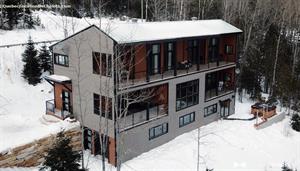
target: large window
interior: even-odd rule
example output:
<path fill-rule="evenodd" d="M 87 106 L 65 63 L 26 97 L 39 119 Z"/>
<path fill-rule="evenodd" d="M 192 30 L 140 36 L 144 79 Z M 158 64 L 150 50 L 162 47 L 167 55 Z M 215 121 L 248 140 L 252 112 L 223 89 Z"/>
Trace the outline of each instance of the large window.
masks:
<path fill-rule="evenodd" d="M 92 54 L 93 58 L 93 73 L 96 74 L 101 74 L 102 76 L 106 76 L 111 77 L 112 63 L 112 55 L 110 54 L 101 53 L 97 52 L 93 52 Z"/>
<path fill-rule="evenodd" d="M 63 66 L 69 66 L 69 57 L 66 55 L 56 54 L 55 52 L 54 57 L 54 64 L 55 64 Z"/>
<path fill-rule="evenodd" d="M 191 112 L 193 113 L 190 113 L 186 115 L 179 117 L 179 127 L 182 127 L 191 123 L 195 121 L 195 112 Z"/>
<path fill-rule="evenodd" d="M 217 104 L 213 104 L 213 105 L 208 106 L 204 108 L 204 117 L 206 117 L 213 114 L 217 113 Z"/>
<path fill-rule="evenodd" d="M 161 52 L 160 48 L 160 44 L 153 44 L 151 47 L 151 52 L 149 62 L 150 67 L 149 65 L 150 70 L 149 71 L 151 75 L 158 74 L 160 71 L 160 52 Z"/>
<path fill-rule="evenodd" d="M 94 114 L 99 115 L 100 115 L 101 112 L 101 116 L 109 119 L 112 119 L 112 102 L 111 98 L 103 96 L 98 95 L 100 94 L 95 94 L 94 92 L 93 96 L 94 106 Z"/>
<path fill-rule="evenodd" d="M 215 38 L 210 38 L 209 41 L 209 62 L 216 62 L 218 60 L 219 52 L 219 38 L 213 37 Z"/>
<path fill-rule="evenodd" d="M 175 43 L 173 42 L 169 42 L 165 44 L 165 63 L 164 61 L 165 66 L 165 70 L 169 70 L 173 69 L 174 65 L 175 51 Z"/>
<path fill-rule="evenodd" d="M 167 133 L 168 133 L 168 123 L 164 123 L 162 124 L 157 126 L 149 129 L 149 140 L 156 138 Z"/>
<path fill-rule="evenodd" d="M 179 84 L 176 87 L 176 111 L 181 110 L 194 105 L 198 104 L 199 100 L 199 80 L 193 80 L 195 81 L 191 81 Z"/>
<path fill-rule="evenodd" d="M 191 40 L 189 41 L 188 42 L 188 55 L 190 59 L 189 59 L 192 64 L 198 64 L 200 60 L 199 51 L 199 41 L 197 40 Z"/>

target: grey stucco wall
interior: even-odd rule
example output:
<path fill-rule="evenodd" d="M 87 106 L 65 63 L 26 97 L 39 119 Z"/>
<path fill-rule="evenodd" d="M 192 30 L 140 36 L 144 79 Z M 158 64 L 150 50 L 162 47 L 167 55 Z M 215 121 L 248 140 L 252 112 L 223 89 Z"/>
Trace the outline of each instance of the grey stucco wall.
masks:
<path fill-rule="evenodd" d="M 54 46 L 53 47 L 53 53 L 65 54 L 69 56 L 69 67 L 54 65 L 54 74 L 59 75 L 63 75 L 71 78 L 72 82 L 73 108 L 73 112 L 82 123 L 86 126 L 94 130 L 99 130 L 100 126 L 100 116 L 93 113 L 93 93 L 100 94 L 109 97 L 113 97 L 113 77 L 102 77 L 99 75 L 93 74 L 92 53 L 93 51 L 102 53 L 113 54 L 114 43 L 112 39 L 111 39 L 101 32 L 95 27 L 92 27 Z M 108 134 L 110 137 L 114 137 L 114 125 L 112 120 L 109 120 L 108 125 Z M 103 122 L 101 122 L 101 125 L 104 125 Z"/>
<path fill-rule="evenodd" d="M 230 66 L 226 67 L 199 73 L 187 76 L 175 78 L 167 81 L 163 81 L 159 83 L 154 83 L 154 85 L 163 84 L 168 84 L 168 99 L 169 101 L 168 116 L 163 117 L 149 122 L 140 126 L 129 129 L 121 133 L 121 153 L 122 161 L 126 161 L 135 157 L 144 152 L 146 152 L 171 140 L 180 135 L 217 120 L 220 119 L 220 101 L 231 99 L 230 108 L 230 114 L 234 114 L 234 93 L 229 91 L 229 93 L 209 101 L 205 101 L 205 74 L 226 68 L 235 67 L 235 65 Z M 176 85 L 185 82 L 189 81 L 199 79 L 199 104 L 195 105 L 179 111 L 176 111 Z M 149 129 L 166 122 L 168 123 L 168 133 L 153 139 L 149 140 Z M 195 111 L 195 121 L 183 127 L 179 127 L 179 117 L 187 114 Z M 204 107 L 211 105 L 217 103 L 218 107 L 217 113 L 204 117 Z M 148 84 L 143 87 L 148 87 L 153 86 L 152 84 Z"/>

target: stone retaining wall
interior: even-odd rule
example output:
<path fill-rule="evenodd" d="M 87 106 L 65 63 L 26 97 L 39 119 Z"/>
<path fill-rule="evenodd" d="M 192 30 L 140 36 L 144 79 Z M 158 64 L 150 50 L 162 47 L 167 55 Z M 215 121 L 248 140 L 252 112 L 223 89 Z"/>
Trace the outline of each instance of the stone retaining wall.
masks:
<path fill-rule="evenodd" d="M 32 167 L 40 165 L 44 160 L 44 155 L 45 157 L 46 152 L 52 145 L 55 141 L 56 137 L 56 134 L 55 134 L 35 141 L 12 149 L 8 151 L 0 153 L 0 168 L 3 167 Z M 71 137 L 71 146 L 72 144 L 74 150 L 77 151 L 81 150 L 81 133 L 79 128 L 74 128 L 69 130 L 65 131 L 65 135 Z"/>

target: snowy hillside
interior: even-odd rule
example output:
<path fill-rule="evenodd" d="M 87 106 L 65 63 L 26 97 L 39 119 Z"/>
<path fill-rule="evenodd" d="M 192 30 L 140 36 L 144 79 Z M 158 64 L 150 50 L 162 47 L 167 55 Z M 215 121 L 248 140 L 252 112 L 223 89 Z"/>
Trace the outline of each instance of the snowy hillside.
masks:
<path fill-rule="evenodd" d="M 26 47 L 15 46 L 8 48 L 0 48 L 0 152 L 7 149 L 26 143 L 30 142 L 35 139 L 43 137 L 51 133 L 59 131 L 64 128 L 68 127 L 73 125 L 66 122 L 56 120 L 57 123 L 50 123 L 41 117 L 45 115 L 45 101 L 48 100 L 53 99 L 52 86 L 44 81 L 36 86 L 28 85 L 21 76 L 21 73 L 23 66 L 21 59 L 21 55 Z M 39 27 L 35 30 L 24 30 L 22 29 L 10 31 L 0 31 L 0 45 L 5 45 L 23 43 L 27 42 L 28 36 L 31 35 L 34 41 L 40 41 L 63 39 L 62 22 L 65 21 L 69 22 L 72 18 L 64 18 L 60 16 L 56 16 L 48 12 L 35 12 L 34 14 L 39 16 L 45 28 Z M 74 27 L 77 31 L 89 25 L 86 21 L 85 21 L 82 20 Z M 72 28 L 67 28 L 71 32 Z M 36 46 L 37 49 L 40 48 Z"/>
<path fill-rule="evenodd" d="M 300 169 L 300 133 L 291 130 L 288 125 L 289 121 L 288 118 L 283 121 L 261 130 L 257 130 L 253 127 L 254 121 L 233 121 L 221 120 L 210 124 L 201 128 L 200 133 L 201 137 L 200 154 L 200 170 L 205 170 L 205 168 L 214 168 L 215 171 L 279 171 L 284 161 L 294 168 Z M 53 98 L 53 90 L 51 85 L 44 81 L 36 86 L 30 86 L 22 79 L 20 74 L 23 66 L 21 59 L 21 55 L 25 47 L 18 46 L 7 48 L 0 48 L 0 152 L 7 149 L 29 142 L 65 128 L 75 126 L 65 121 L 47 122 L 44 117 L 45 111 L 45 101 Z M 198 132 L 195 130 L 178 137 L 168 143 L 161 146 L 139 156 L 123 164 L 122 171 L 140 171 L 144 170 L 163 171 L 167 170 L 174 171 L 195 171 L 197 164 L 197 138 Z M 67 29 L 69 35 L 84 28 L 92 23 L 97 24 L 100 20 L 90 19 L 74 19 L 66 17 L 62 17 L 48 12 L 35 12 L 34 15 L 38 15 L 45 28 L 40 27 L 35 30 L 26 30 L 0 31 L 0 45 L 19 43 L 23 43 L 27 41 L 28 36 L 31 35 L 34 41 L 38 41 L 55 40 L 64 38 L 64 34 L 63 23 L 67 24 Z M 232 117 L 246 118 L 250 117 L 249 113 L 251 102 L 240 103 L 236 102 L 236 114 Z M 91 171 L 101 170 L 101 162 L 99 157 L 91 157 L 87 152 L 85 156 L 89 156 L 88 165 Z M 109 170 L 115 170 L 112 166 L 108 165 Z"/>

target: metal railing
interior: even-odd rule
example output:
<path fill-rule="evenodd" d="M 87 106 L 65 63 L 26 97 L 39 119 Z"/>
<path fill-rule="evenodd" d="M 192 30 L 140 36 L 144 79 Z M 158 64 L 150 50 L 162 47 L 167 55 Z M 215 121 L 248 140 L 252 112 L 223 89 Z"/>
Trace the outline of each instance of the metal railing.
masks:
<path fill-rule="evenodd" d="M 163 66 L 160 70 L 160 73 L 154 74 L 152 74 L 148 73 L 146 69 L 143 70 L 130 73 L 130 77 L 127 79 L 126 75 L 121 78 L 120 81 L 120 88 L 132 85 L 140 84 L 151 81 L 163 79 L 168 78 L 175 76 L 178 76 L 186 74 L 204 70 L 211 69 L 230 64 L 232 64 L 235 62 L 225 58 L 221 58 L 219 59 L 221 60 L 208 62 L 200 61 L 202 63 L 194 64 L 193 63 L 186 61 L 177 61 L 177 65 L 172 68 L 173 69 L 165 70 Z"/>
<path fill-rule="evenodd" d="M 54 99 L 46 101 L 46 113 L 49 114 L 55 114 L 55 108 Z"/>
<path fill-rule="evenodd" d="M 53 98 L 52 100 L 50 100 L 46 101 L 46 114 L 54 115 L 62 119 L 64 119 L 69 116 L 72 112 L 67 111 L 58 109 L 55 107 L 55 103 Z"/>
<path fill-rule="evenodd" d="M 150 109 L 141 110 L 137 112 L 132 113 L 132 111 L 128 111 L 128 112 L 127 116 L 122 118 L 120 124 L 121 128 L 128 128 L 133 127 L 140 124 L 145 123 L 148 121 L 168 114 L 168 109 L 167 111 L 166 105 L 157 105 L 149 108 Z"/>

